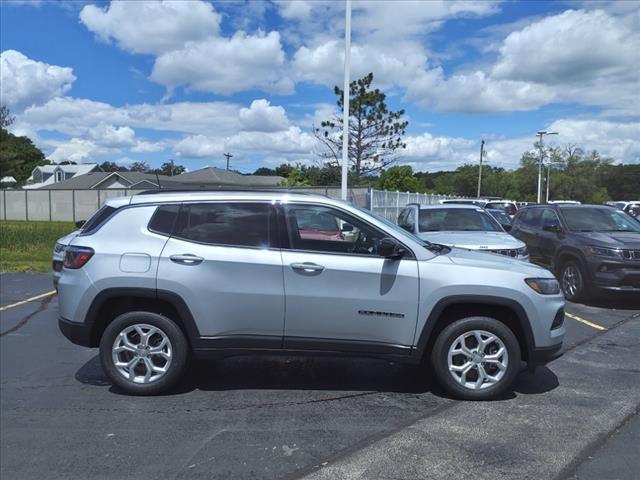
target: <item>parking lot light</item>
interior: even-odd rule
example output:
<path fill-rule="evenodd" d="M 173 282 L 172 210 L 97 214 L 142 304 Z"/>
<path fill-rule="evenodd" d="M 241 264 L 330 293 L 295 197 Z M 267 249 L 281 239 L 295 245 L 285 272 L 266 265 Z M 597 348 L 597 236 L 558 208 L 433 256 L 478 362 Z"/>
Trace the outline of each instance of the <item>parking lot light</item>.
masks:
<path fill-rule="evenodd" d="M 539 136 L 539 149 L 540 153 L 539 162 L 538 183 L 537 194 L 537 203 L 540 204 L 542 195 L 542 177 L 543 155 L 544 157 L 543 150 L 543 135 L 557 135 L 559 132 L 553 132 L 542 130 L 536 133 L 537 136 Z"/>

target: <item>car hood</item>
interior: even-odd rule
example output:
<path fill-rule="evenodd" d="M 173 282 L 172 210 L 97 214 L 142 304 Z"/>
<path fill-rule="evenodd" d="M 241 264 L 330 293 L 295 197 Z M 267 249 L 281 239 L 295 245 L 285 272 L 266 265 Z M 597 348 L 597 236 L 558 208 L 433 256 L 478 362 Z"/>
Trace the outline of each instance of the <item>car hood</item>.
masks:
<path fill-rule="evenodd" d="M 616 248 L 633 249 L 640 249 L 640 233 L 630 232 L 578 232 L 576 234 L 581 241 L 586 244 L 592 244 L 600 246 L 607 246 Z"/>
<path fill-rule="evenodd" d="M 440 231 L 436 232 L 421 232 L 417 236 L 430 242 L 450 246 L 478 250 L 518 249 L 526 246 L 523 242 L 505 232 L 469 231 Z"/>
<path fill-rule="evenodd" d="M 452 248 L 448 254 L 442 255 L 449 258 L 449 260 L 456 264 L 496 270 L 508 270 L 513 272 L 517 272 L 530 277 L 555 278 L 551 272 L 544 268 L 531 263 L 525 262 L 502 255 L 488 252 L 475 251 L 458 248 Z"/>

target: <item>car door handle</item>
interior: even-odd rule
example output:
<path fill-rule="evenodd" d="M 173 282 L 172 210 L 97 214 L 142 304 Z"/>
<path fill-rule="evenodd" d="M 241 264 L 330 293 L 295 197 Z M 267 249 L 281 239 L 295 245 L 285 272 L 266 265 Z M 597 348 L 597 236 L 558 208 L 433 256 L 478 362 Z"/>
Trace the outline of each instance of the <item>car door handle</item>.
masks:
<path fill-rule="evenodd" d="M 302 263 L 293 263 L 290 265 L 292 269 L 309 273 L 314 272 L 322 272 L 325 268 L 325 267 L 317 264 L 308 262 Z"/>
<path fill-rule="evenodd" d="M 203 262 L 204 258 L 191 254 L 182 254 L 180 255 L 172 255 L 169 257 L 172 262 L 187 265 L 197 265 Z"/>

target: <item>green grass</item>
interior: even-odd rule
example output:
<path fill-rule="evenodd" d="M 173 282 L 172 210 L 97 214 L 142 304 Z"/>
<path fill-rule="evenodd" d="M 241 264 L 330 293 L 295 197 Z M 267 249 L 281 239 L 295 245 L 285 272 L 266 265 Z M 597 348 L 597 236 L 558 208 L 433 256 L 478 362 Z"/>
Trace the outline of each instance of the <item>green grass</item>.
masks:
<path fill-rule="evenodd" d="M 5 272 L 50 272 L 53 248 L 57 239 L 75 230 L 74 222 L 22 221 L 0 221 L 0 271 Z"/>

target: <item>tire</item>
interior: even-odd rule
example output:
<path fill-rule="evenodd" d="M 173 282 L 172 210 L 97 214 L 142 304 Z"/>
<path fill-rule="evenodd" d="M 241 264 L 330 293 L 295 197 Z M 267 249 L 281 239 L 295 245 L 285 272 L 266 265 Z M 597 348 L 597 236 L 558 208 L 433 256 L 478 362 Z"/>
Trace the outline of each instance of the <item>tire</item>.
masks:
<path fill-rule="evenodd" d="M 584 273 L 578 262 L 571 260 L 562 265 L 559 276 L 561 288 L 566 299 L 575 302 L 583 300 L 586 296 L 587 290 Z"/>
<path fill-rule="evenodd" d="M 431 355 L 431 365 L 439 385 L 454 398 L 468 400 L 489 400 L 500 396 L 510 389 L 521 365 L 521 353 L 519 343 L 512 331 L 504 324 L 493 318 L 477 316 L 458 320 L 444 328 L 435 341 Z M 478 351 L 478 336 L 484 343 L 484 356 Z M 464 341 L 468 355 L 462 352 L 462 341 Z M 450 353 L 453 350 L 450 360 Z"/>
<path fill-rule="evenodd" d="M 175 323 L 163 315 L 149 312 L 140 311 L 126 313 L 117 317 L 107 327 L 102 336 L 100 343 L 100 357 L 103 368 L 112 383 L 127 393 L 137 395 L 155 395 L 164 392 L 176 384 L 181 378 L 186 369 L 189 350 L 188 343 L 183 333 Z"/>

